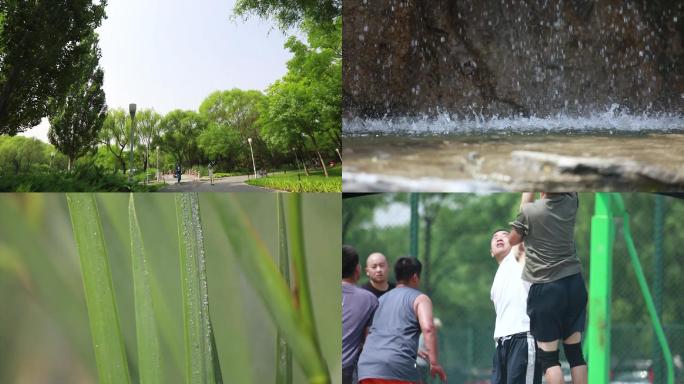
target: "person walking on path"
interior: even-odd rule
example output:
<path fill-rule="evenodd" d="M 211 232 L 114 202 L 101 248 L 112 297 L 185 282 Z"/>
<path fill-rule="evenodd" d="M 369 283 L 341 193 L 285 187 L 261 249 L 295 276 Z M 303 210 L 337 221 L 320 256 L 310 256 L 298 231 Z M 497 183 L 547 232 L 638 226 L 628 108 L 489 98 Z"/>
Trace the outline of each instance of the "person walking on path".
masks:
<path fill-rule="evenodd" d="M 210 181 L 210 185 L 214 186 L 214 179 L 213 164 L 211 161 L 208 165 L 208 173 Z"/>
<path fill-rule="evenodd" d="M 182 171 L 180 163 L 176 164 L 175 175 L 177 179 L 177 184 L 179 184 L 181 183 L 181 179 Z"/>

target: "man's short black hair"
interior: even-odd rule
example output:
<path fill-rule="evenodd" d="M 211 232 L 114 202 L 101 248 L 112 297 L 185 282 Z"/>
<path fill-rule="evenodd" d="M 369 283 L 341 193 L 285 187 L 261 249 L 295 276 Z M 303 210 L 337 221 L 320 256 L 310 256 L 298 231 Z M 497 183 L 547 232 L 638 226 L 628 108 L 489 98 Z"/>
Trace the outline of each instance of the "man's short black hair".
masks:
<path fill-rule="evenodd" d="M 352 246 L 348 245 L 343 245 L 342 250 L 342 278 L 347 278 L 352 277 L 359 262 L 359 257 L 357 252 Z"/>
<path fill-rule="evenodd" d="M 494 236 L 497 232 L 501 232 L 501 231 L 505 232 L 510 233 L 510 230 L 502 227 L 495 230 L 491 233 L 490 238 Z"/>
<path fill-rule="evenodd" d="M 422 265 L 418 259 L 414 257 L 406 256 L 398 259 L 396 262 L 394 267 L 396 280 L 405 282 L 409 280 L 414 274 L 420 275 L 422 269 Z"/>

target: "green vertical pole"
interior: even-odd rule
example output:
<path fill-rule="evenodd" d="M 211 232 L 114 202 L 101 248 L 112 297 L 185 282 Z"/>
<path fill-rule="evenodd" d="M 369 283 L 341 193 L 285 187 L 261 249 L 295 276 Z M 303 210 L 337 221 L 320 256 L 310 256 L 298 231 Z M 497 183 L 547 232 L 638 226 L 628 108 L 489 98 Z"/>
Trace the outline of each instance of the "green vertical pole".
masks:
<path fill-rule="evenodd" d="M 654 277 L 652 290 L 654 303 L 656 312 L 658 318 L 662 319 L 662 302 L 663 280 L 663 237 L 664 215 L 664 197 L 661 195 L 655 195 L 654 218 L 654 273 Z M 654 373 L 655 375 L 654 382 L 664 382 L 664 368 L 661 351 L 658 340 L 655 336 L 652 344 L 652 353 L 654 364 Z"/>
<path fill-rule="evenodd" d="M 638 255 L 631 233 L 629 221 L 629 216 L 624 208 L 624 202 L 618 193 L 615 197 L 616 209 L 622 217 L 623 227 L 623 233 L 629 256 L 650 317 L 656 337 L 659 342 L 667 368 L 667 377 L 666 382 L 669 384 L 674 384 L 674 367 L 672 355 L 670 348 L 667 342 L 666 336 L 660 320 L 656 312 L 656 308 L 645 277 L 643 270 L 639 261 Z"/>
<path fill-rule="evenodd" d="M 411 216 L 410 223 L 410 255 L 414 257 L 418 257 L 418 229 L 419 225 L 418 210 L 418 194 L 414 193 L 410 193 L 410 198 Z"/>
<path fill-rule="evenodd" d="M 609 379 L 611 336 L 611 314 L 612 254 L 615 235 L 615 229 L 611 204 L 612 200 L 611 195 L 607 193 L 596 193 L 595 198 L 595 209 L 591 224 L 589 304 L 588 310 L 589 322 L 587 331 L 588 367 L 589 382 L 593 384 L 607 384 Z"/>

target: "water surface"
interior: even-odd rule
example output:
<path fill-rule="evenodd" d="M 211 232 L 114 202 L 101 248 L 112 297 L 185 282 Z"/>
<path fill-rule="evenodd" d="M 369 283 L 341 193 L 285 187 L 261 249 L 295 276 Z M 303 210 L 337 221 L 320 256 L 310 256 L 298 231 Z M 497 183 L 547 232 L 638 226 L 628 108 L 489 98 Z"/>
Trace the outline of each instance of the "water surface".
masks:
<path fill-rule="evenodd" d="M 618 190 L 681 190 L 684 186 L 684 134 L 659 132 L 634 134 L 612 134 L 598 130 L 594 132 L 555 134 L 523 134 L 495 133 L 460 135 L 377 135 L 367 134 L 344 137 L 344 158 L 343 191 L 388 190 L 449 191 L 523 190 L 530 189 Z M 570 156 L 572 161 L 597 161 L 610 167 L 597 172 L 589 168 L 580 166 L 573 170 L 559 169 L 557 161 L 546 162 L 535 159 L 536 154 L 549 155 L 553 159 L 560 159 L 561 166 L 566 159 L 557 156 Z"/>

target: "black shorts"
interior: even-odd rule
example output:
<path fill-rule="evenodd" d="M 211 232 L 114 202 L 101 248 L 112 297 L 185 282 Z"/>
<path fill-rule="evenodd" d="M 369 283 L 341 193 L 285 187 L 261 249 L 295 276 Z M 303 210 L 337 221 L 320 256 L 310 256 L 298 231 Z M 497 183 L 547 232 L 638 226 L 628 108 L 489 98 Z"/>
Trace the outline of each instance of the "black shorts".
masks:
<path fill-rule="evenodd" d="M 536 360 L 536 344 L 533 337 L 528 333 L 523 333 L 515 335 L 509 339 L 497 342 L 496 349 L 493 360 L 492 384 L 540 384 L 542 375 L 539 363 Z"/>
<path fill-rule="evenodd" d="M 576 332 L 583 332 L 585 328 L 586 312 L 586 306 L 588 297 L 582 274 L 578 273 L 549 283 L 534 283 L 530 288 L 527 305 L 527 313 L 530 319 L 530 331 L 537 341 L 546 342 L 558 340 L 564 340 Z"/>

